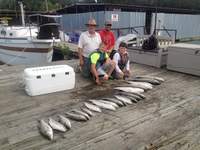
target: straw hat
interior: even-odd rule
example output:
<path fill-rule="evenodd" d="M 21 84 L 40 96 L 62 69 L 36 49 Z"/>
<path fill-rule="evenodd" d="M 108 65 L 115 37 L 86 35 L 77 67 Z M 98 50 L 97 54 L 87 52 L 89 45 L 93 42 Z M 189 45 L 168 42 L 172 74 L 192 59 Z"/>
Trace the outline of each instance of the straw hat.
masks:
<path fill-rule="evenodd" d="M 95 19 L 90 19 L 87 24 L 84 24 L 87 26 L 92 25 L 93 26 L 97 26 Z"/>

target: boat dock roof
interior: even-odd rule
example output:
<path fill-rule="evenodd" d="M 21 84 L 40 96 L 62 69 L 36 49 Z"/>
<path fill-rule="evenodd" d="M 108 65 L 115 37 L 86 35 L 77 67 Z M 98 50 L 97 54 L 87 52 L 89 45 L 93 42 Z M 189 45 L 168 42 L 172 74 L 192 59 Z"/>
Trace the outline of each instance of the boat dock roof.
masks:
<path fill-rule="evenodd" d="M 121 108 L 115 112 L 105 111 L 103 113 L 97 114 L 89 121 L 80 123 L 72 121 L 72 129 L 63 134 L 56 133 L 53 141 L 49 141 L 40 135 L 37 127 L 39 119 L 46 119 L 51 116 L 55 119 L 57 114 L 61 114 L 73 108 L 79 107 L 86 100 L 112 94 L 112 88 L 122 81 L 109 81 L 102 86 L 96 86 L 91 82 L 81 77 L 80 74 L 76 74 L 76 89 L 34 97 L 27 96 L 24 90 L 21 77 L 23 71 L 26 66 L 0 66 L 0 150 L 6 150 L 10 149 L 17 150 L 26 150 L 30 149 L 41 150 L 55 150 L 59 149 L 76 150 L 109 150 L 113 149 L 118 150 L 150 150 L 163 149 L 172 150 L 177 149 L 186 150 L 195 150 L 200 149 L 200 81 L 199 77 L 173 72 L 164 69 L 160 69 L 142 65 L 135 64 L 131 64 L 133 75 L 155 75 L 163 78 L 167 81 L 144 94 L 148 97 L 136 104 Z M 73 66 L 77 65 L 77 61 L 63 61 L 50 64 L 68 64 Z"/>

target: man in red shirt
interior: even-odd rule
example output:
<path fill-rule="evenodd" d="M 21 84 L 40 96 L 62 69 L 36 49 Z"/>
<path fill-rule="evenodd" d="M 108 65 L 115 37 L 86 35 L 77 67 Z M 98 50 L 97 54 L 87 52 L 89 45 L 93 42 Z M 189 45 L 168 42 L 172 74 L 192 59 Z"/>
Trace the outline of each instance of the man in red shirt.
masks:
<path fill-rule="evenodd" d="M 100 31 L 99 32 L 99 33 L 101 37 L 102 42 L 103 42 L 106 47 L 105 46 L 105 51 L 109 54 L 111 53 L 114 47 L 115 43 L 115 37 L 113 32 L 111 31 L 112 23 L 111 21 L 106 21 L 105 24 L 105 28 Z"/>

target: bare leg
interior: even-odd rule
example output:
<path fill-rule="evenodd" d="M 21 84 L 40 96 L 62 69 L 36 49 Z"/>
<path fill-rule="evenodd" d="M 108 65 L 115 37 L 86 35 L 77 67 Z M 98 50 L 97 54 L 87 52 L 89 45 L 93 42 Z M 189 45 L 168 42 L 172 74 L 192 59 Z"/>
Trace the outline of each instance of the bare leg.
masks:
<path fill-rule="evenodd" d="M 109 64 L 109 68 L 107 73 L 109 77 L 110 77 L 115 68 L 116 63 L 112 60 L 110 60 L 108 66 Z"/>

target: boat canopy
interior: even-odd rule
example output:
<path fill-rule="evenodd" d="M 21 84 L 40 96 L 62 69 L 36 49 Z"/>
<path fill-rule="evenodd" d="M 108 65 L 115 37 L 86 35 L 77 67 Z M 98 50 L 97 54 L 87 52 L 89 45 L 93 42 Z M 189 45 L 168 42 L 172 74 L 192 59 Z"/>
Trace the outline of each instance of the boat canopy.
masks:
<path fill-rule="evenodd" d="M 37 17 L 37 16 L 51 18 L 61 18 L 63 16 L 61 15 L 50 15 L 36 14 L 31 14 L 33 15 L 29 15 L 29 17 Z"/>

